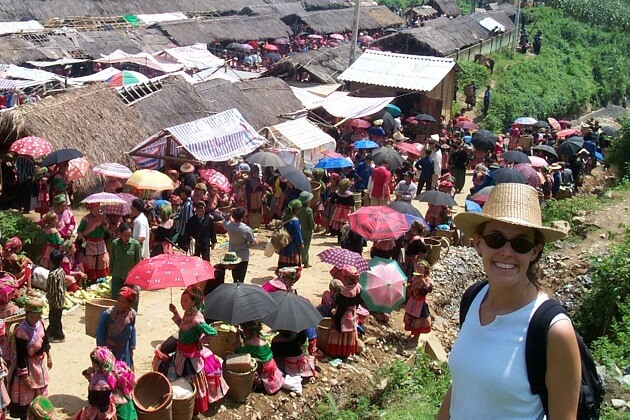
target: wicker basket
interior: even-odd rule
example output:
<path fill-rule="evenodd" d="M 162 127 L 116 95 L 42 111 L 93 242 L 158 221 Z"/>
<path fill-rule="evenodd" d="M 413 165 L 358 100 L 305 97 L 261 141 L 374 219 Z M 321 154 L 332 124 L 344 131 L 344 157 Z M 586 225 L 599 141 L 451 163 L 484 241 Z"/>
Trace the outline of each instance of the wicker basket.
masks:
<path fill-rule="evenodd" d="M 224 368 L 223 373 L 224 378 L 229 387 L 229 389 L 226 396 L 236 402 L 245 402 L 251 393 L 255 374 L 257 369 L 257 365 L 255 365 L 250 372 L 242 373 L 238 373 L 230 371 Z"/>
<path fill-rule="evenodd" d="M 248 223 L 249 227 L 253 229 L 260 228 L 260 227 L 262 223 L 263 217 L 262 213 L 250 213 L 248 216 Z"/>
<path fill-rule="evenodd" d="M 172 420 L 190 420 L 194 417 L 194 412 L 196 392 L 196 387 L 194 383 L 191 383 L 193 390 L 193 394 L 189 397 L 185 399 L 181 399 L 173 398 L 172 403 Z"/>
<path fill-rule="evenodd" d="M 160 373 L 156 372 L 148 372 L 141 376 L 138 380 L 132 394 L 132 398 L 137 410 L 139 420 L 172 420 L 172 389 L 170 383 L 166 377 Z"/>
<path fill-rule="evenodd" d="M 217 335 L 210 338 L 206 346 L 208 348 L 217 356 L 225 359 L 228 354 L 233 352 L 241 346 L 240 336 L 237 331 L 223 331 L 219 328 L 224 322 L 215 322 L 210 325 L 217 331 Z"/>
<path fill-rule="evenodd" d="M 86 334 L 90 336 L 95 338 L 98 325 L 101 316 L 103 311 L 117 304 L 115 300 L 101 298 L 97 298 L 86 302 L 85 311 L 85 330 Z"/>
<path fill-rule="evenodd" d="M 322 353 L 326 354 L 332 321 L 332 318 L 326 317 L 321 320 L 317 328 L 317 347 Z"/>
<path fill-rule="evenodd" d="M 10 329 L 13 324 L 18 324 L 23 320 L 26 318 L 26 313 L 21 313 L 23 314 L 18 314 L 14 315 L 4 318 L 5 327 L 5 331 L 8 333 Z"/>

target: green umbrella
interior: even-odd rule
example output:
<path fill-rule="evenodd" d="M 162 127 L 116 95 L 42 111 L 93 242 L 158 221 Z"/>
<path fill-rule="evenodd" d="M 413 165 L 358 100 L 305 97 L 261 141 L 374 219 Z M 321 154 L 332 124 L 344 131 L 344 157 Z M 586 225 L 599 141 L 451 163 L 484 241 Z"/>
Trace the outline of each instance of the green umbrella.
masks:
<path fill-rule="evenodd" d="M 361 297 L 369 310 L 375 312 L 390 313 L 401 305 L 406 300 L 406 283 L 407 277 L 402 270 L 397 262 L 394 260 L 375 257 L 369 263 L 370 269 L 360 274 L 360 283 L 362 287 Z"/>

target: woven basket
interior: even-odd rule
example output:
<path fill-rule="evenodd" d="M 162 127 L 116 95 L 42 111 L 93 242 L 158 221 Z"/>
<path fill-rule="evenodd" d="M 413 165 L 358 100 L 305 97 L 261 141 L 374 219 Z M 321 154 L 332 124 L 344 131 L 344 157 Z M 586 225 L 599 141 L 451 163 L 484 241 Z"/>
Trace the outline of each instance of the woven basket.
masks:
<path fill-rule="evenodd" d="M 330 332 L 332 322 L 332 318 L 326 317 L 321 320 L 317 328 L 317 347 L 322 353 L 326 354 Z"/>
<path fill-rule="evenodd" d="M 173 398 L 172 403 L 172 420 L 190 420 L 194 417 L 194 412 L 196 392 L 196 387 L 194 383 L 191 384 L 193 388 L 193 392 L 191 396 L 185 399 L 179 399 Z"/>
<path fill-rule="evenodd" d="M 249 227 L 253 229 L 260 228 L 260 227 L 262 223 L 263 217 L 262 213 L 250 213 L 248 216 L 248 223 Z"/>
<path fill-rule="evenodd" d="M 232 353 L 241 345 L 240 337 L 237 331 L 231 332 L 220 330 L 220 326 L 225 323 L 221 322 L 215 322 L 210 325 L 217 331 L 217 335 L 210 338 L 206 345 L 215 355 L 224 359 L 226 358 L 227 354 Z"/>
<path fill-rule="evenodd" d="M 170 383 L 166 377 L 160 373 L 156 372 L 148 372 L 141 376 L 138 380 L 132 394 L 132 398 L 137 410 L 139 419 L 154 420 L 172 420 L 172 389 Z"/>
<path fill-rule="evenodd" d="M 5 327 L 5 331 L 9 332 L 12 325 L 20 322 L 26 318 L 26 313 L 21 313 L 23 314 L 18 314 L 14 315 L 4 318 Z"/>
<path fill-rule="evenodd" d="M 254 366 L 250 372 L 242 373 L 238 373 L 232 372 L 224 368 L 223 373 L 224 378 L 229 387 L 229 389 L 226 396 L 236 402 L 245 402 L 251 393 L 253 385 L 254 377 L 256 372 L 257 366 Z"/>
<path fill-rule="evenodd" d="M 95 338 L 99 320 L 104 310 L 108 309 L 110 307 L 114 306 L 117 302 L 114 300 L 101 298 L 97 298 L 86 302 L 85 311 L 85 330 L 86 334 L 90 336 Z"/>

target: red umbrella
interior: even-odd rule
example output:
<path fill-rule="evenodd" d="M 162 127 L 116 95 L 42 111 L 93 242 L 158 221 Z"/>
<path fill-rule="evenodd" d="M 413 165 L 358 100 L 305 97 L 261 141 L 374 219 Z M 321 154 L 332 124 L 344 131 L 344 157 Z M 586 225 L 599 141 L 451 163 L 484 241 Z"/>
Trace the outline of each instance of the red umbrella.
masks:
<path fill-rule="evenodd" d="M 415 156 L 420 156 L 424 147 L 423 145 L 418 143 L 414 143 L 398 142 L 395 146 L 399 151 L 414 155 Z"/>
<path fill-rule="evenodd" d="M 364 128 L 366 129 L 370 127 L 371 125 L 371 123 L 365 120 L 361 119 L 354 119 L 349 122 L 350 127 L 359 128 Z"/>
<path fill-rule="evenodd" d="M 556 137 L 559 139 L 564 139 L 572 136 L 579 135 L 581 131 L 580 130 L 579 128 L 568 128 L 570 129 L 565 129 L 560 131 L 556 133 Z"/>
<path fill-rule="evenodd" d="M 455 128 L 461 129 L 474 130 L 478 130 L 478 126 L 474 123 L 470 121 L 465 120 L 461 120 L 463 121 L 460 121 L 455 124 Z"/>
<path fill-rule="evenodd" d="M 66 176 L 69 181 L 74 181 L 82 178 L 86 176 L 90 169 L 90 164 L 88 160 L 84 157 L 83 157 L 73 159 L 68 162 L 69 165 L 67 171 Z"/>
<path fill-rule="evenodd" d="M 189 256 L 178 254 L 162 254 L 157 256 L 144 260 L 135 265 L 128 274 L 125 283 L 138 286 L 145 290 L 158 290 L 168 288 L 177 287 L 184 288 L 197 283 L 214 278 L 215 269 L 209 262 L 205 261 L 198 257 Z"/>
<path fill-rule="evenodd" d="M 335 33 L 329 35 L 329 38 L 334 39 L 340 41 L 344 41 L 345 39 L 345 37 L 343 35 Z"/>
<path fill-rule="evenodd" d="M 9 151 L 16 154 L 30 156 L 34 158 L 45 156 L 51 153 L 53 149 L 52 145 L 46 140 L 42 138 L 34 136 L 29 136 L 16 140 L 10 147 Z"/>
<path fill-rule="evenodd" d="M 560 124 L 555 118 L 549 117 L 547 120 L 551 127 L 557 131 L 560 131 L 562 128 Z"/>
<path fill-rule="evenodd" d="M 527 179 L 527 184 L 535 188 L 540 187 L 541 183 L 540 178 L 537 171 L 533 167 L 530 163 L 520 163 L 514 165 L 513 168 L 520 172 Z"/>
<path fill-rule="evenodd" d="M 226 192 L 230 192 L 232 188 L 230 183 L 228 179 L 222 173 L 217 171 L 213 169 L 203 169 L 198 171 L 201 178 L 210 184 Z"/>
<path fill-rule="evenodd" d="M 404 120 L 408 123 L 414 125 L 419 123 L 419 122 L 416 118 L 412 117 L 409 117 Z"/>
<path fill-rule="evenodd" d="M 391 239 L 396 239 L 401 236 L 409 230 L 409 226 L 404 215 L 386 206 L 370 206 L 363 207 L 349 215 L 349 221 L 350 229 L 369 240 L 373 241 Z"/>
<path fill-rule="evenodd" d="M 276 45 L 270 44 L 265 44 L 263 47 L 264 50 L 269 51 L 279 51 L 279 49 Z"/>
<path fill-rule="evenodd" d="M 566 128 L 570 128 L 572 124 L 571 121 L 564 119 L 562 120 L 560 120 L 559 123 L 561 127 L 561 128 L 566 129 Z"/>

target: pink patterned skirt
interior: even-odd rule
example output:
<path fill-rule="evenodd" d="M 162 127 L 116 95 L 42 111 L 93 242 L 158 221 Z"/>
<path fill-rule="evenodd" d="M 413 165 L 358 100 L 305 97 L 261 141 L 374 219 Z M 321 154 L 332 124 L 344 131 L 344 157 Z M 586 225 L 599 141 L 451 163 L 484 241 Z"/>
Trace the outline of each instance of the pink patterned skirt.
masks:
<path fill-rule="evenodd" d="M 284 383 L 284 374 L 281 372 L 273 358 L 268 361 L 262 367 L 262 371 L 256 375 L 254 380 L 257 385 L 263 384 L 262 385 L 267 393 L 271 395 L 278 392 Z"/>
<path fill-rule="evenodd" d="M 316 359 L 312 356 L 301 355 L 296 357 L 284 357 L 282 361 L 284 365 L 284 371 L 287 375 L 294 376 L 300 376 L 304 378 L 316 377 L 315 360 Z"/>
<path fill-rule="evenodd" d="M 337 204 L 334 209 L 331 220 L 331 228 L 336 230 L 340 230 L 348 221 L 348 216 L 352 211 L 352 207 L 350 206 L 341 205 Z"/>

